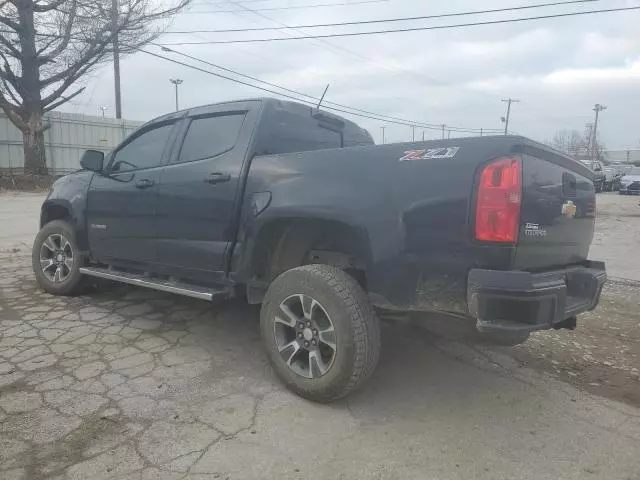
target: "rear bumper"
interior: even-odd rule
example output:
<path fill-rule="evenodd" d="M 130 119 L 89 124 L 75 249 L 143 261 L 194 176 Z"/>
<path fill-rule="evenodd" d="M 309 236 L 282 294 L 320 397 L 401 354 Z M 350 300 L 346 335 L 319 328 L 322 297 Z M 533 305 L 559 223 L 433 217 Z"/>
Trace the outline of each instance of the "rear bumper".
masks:
<path fill-rule="evenodd" d="M 580 313 L 594 309 L 598 304 L 602 288 L 607 278 L 604 262 L 586 261 L 582 265 L 569 267 L 564 269 L 538 273 L 473 269 L 468 273 L 467 302 L 469 312 L 477 321 L 477 329 L 482 332 L 523 332 L 554 328 L 564 321 Z"/>

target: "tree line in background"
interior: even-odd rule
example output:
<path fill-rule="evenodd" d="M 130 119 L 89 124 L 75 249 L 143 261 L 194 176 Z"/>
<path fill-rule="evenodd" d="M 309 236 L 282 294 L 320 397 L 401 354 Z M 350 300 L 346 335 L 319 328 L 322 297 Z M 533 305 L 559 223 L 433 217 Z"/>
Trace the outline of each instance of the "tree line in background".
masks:
<path fill-rule="evenodd" d="M 78 85 L 83 77 L 99 64 L 109 61 L 114 53 L 125 54 L 133 52 L 157 38 L 165 28 L 168 19 L 189 4 L 190 0 L 168 0 L 161 2 L 154 0 L 0 0 L 0 107 L 23 135 L 25 173 L 47 174 L 43 132 L 49 127 L 44 121 L 44 114 L 60 106 L 80 94 L 85 88 Z"/>
<path fill-rule="evenodd" d="M 593 125 L 587 124 L 583 133 L 576 130 L 571 130 L 565 129 L 557 131 L 551 141 L 546 142 L 551 146 L 566 153 L 575 158 L 581 160 L 589 160 L 591 159 L 598 160 L 604 163 L 608 163 L 604 155 L 606 150 L 605 146 L 600 140 L 600 136 L 598 131 L 594 142 L 593 135 Z"/>
<path fill-rule="evenodd" d="M 594 146 L 593 137 L 593 124 L 587 124 L 583 133 L 581 133 L 577 130 L 573 130 L 565 129 L 557 131 L 552 139 L 547 144 L 570 155 L 578 160 L 598 160 L 607 165 L 611 163 L 605 154 L 607 150 L 600 138 L 600 134 L 596 134 L 595 145 L 595 153 L 593 150 Z M 629 163 L 640 166 L 640 160 L 630 160 Z M 640 151 L 640 144 L 638 148 Z"/>

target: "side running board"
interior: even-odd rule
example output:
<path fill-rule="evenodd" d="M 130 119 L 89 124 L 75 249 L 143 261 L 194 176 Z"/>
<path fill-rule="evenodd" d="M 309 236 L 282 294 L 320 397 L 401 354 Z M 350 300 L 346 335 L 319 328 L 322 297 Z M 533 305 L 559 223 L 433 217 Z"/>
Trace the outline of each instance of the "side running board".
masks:
<path fill-rule="evenodd" d="M 229 291 L 225 289 L 218 290 L 176 281 L 150 277 L 144 275 L 125 272 L 106 268 L 94 267 L 85 267 L 78 269 L 82 274 L 128 284 L 191 297 L 199 299 L 211 301 L 220 298 L 228 298 L 230 295 Z"/>

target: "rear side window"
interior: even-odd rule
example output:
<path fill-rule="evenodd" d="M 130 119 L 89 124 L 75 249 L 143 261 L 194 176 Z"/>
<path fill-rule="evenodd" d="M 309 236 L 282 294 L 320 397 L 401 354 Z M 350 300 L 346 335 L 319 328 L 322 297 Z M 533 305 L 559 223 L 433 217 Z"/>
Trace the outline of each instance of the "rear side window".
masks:
<path fill-rule="evenodd" d="M 214 157 L 230 150 L 235 146 L 243 124 L 245 113 L 233 113 L 235 114 L 218 115 L 193 119 L 190 124 L 187 132 L 177 161 L 178 163 L 195 161 Z"/>
<path fill-rule="evenodd" d="M 341 148 L 342 139 L 340 133 L 323 127 L 317 124 L 317 121 L 309 121 L 307 122 L 299 121 L 296 123 L 290 123 L 277 125 L 272 131 L 270 135 L 263 143 L 263 150 L 260 154 L 277 154 L 310 151 L 322 149 Z"/>

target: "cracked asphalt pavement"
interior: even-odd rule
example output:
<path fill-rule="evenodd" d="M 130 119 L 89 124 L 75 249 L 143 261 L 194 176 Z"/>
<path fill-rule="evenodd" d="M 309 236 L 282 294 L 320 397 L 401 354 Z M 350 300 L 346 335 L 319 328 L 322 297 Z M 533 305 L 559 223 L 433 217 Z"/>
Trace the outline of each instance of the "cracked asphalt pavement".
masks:
<path fill-rule="evenodd" d="M 3 266 L 0 278 L 0 479 L 119 479 L 129 480 L 172 479 L 537 479 L 605 479 L 640 480 L 640 409 L 584 392 L 514 360 L 507 350 L 482 348 L 442 338 L 408 323 L 383 326 L 383 351 L 378 370 L 362 390 L 333 405 L 317 405 L 301 399 L 282 388 L 271 371 L 259 340 L 258 309 L 237 303 L 219 305 L 126 286 L 104 286 L 77 298 L 53 297 L 37 289 L 30 265 L 30 244 L 35 233 L 41 196 L 1 195 L 0 200 L 0 262 Z"/>

